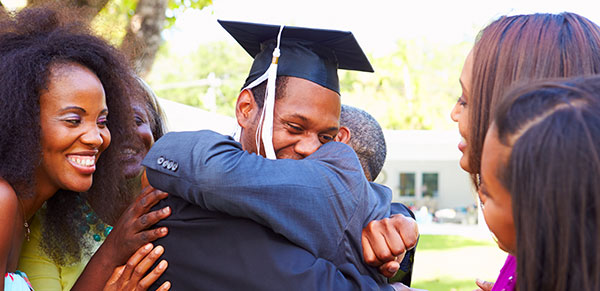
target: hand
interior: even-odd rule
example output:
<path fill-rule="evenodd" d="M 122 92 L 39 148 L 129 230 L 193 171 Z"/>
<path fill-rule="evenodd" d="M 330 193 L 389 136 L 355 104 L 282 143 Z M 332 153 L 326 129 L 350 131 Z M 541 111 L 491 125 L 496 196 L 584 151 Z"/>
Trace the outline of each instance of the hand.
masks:
<path fill-rule="evenodd" d="M 113 266 L 121 265 L 139 248 L 143 245 L 166 235 L 168 231 L 166 227 L 147 230 L 151 226 L 170 215 L 171 211 L 170 207 L 166 207 L 162 209 L 150 212 L 151 207 L 157 203 L 162 199 L 166 198 L 168 194 L 148 186 L 143 189 L 141 194 L 136 199 L 124 212 L 113 229 L 104 242 L 101 247 L 110 253 L 110 257 L 114 260 Z"/>
<path fill-rule="evenodd" d="M 476 285 L 481 289 L 477 289 L 473 291 L 491 291 L 494 285 L 494 283 L 492 282 L 488 282 L 480 279 L 476 279 Z"/>
<path fill-rule="evenodd" d="M 142 277 L 164 252 L 163 246 L 158 246 L 153 249 L 150 243 L 138 249 L 127 262 L 127 264 L 116 268 L 104 287 L 103 291 L 115 291 L 119 290 L 132 291 L 143 291 L 148 289 L 162 274 L 166 269 L 168 265 L 167 261 L 163 260 L 159 263 L 155 269 L 144 277 Z M 170 282 L 166 281 L 156 291 L 164 291 L 170 289 Z"/>
<path fill-rule="evenodd" d="M 391 217 L 372 221 L 363 229 L 362 234 L 361 242 L 365 261 L 368 265 L 379 268 L 380 273 L 389 278 L 393 277 L 399 269 L 402 260 L 406 252 L 416 246 L 417 241 L 419 234 L 417 225 L 414 219 L 400 215 L 395 215 Z"/>

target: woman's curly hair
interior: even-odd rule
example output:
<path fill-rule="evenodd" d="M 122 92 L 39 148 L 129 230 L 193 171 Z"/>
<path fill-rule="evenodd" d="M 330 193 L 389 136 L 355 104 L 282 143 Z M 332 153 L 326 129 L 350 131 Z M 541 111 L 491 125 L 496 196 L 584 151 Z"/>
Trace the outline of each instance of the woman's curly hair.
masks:
<path fill-rule="evenodd" d="M 90 203 L 110 207 L 110 200 L 123 191 L 124 179 L 118 162 L 121 146 L 126 138 L 134 136 L 130 97 L 141 95 L 128 62 L 120 52 L 105 41 L 91 33 L 87 24 L 77 18 L 73 12 L 46 5 L 40 7 L 26 8 L 17 13 L 0 14 L 0 107 L 2 111 L 0 122 L 0 176 L 8 181 L 21 197 L 34 197 L 34 172 L 41 162 L 40 127 L 40 93 L 47 90 L 51 66 L 75 63 L 85 66 L 97 75 L 105 90 L 106 102 L 109 112 L 108 125 L 111 135 L 111 144 L 98 160 L 92 188 L 86 194 Z M 83 233 L 86 222 L 80 209 L 80 194 L 62 188 L 46 203 L 42 229 L 42 249 L 59 264 L 77 261 L 81 258 L 81 250 L 86 249 Z"/>

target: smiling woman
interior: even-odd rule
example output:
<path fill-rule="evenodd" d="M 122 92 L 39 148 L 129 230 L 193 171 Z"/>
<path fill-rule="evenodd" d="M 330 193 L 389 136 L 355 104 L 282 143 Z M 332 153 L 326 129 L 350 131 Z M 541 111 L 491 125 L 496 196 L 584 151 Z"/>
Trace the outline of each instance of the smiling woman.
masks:
<path fill-rule="evenodd" d="M 0 15 L 0 103 L 4 111 L 0 118 L 0 158 L 4 161 L 0 166 L 0 234 L 0 273 L 12 273 L 5 278 L 26 278 L 17 268 L 24 266 L 18 261 L 22 243 L 37 240 L 43 253 L 59 265 L 68 265 L 81 260 L 89 242 L 84 235 L 87 231 L 88 221 L 82 218 L 81 202 L 86 200 L 101 205 L 112 205 L 116 196 L 112 193 L 122 193 L 126 183 L 119 163 L 124 144 L 134 136 L 133 111 L 129 100 L 143 95 L 125 60 L 118 51 L 101 39 L 92 35 L 84 24 L 69 16 L 69 12 L 48 7 L 39 7 L 23 10 L 13 15 Z M 101 255 L 90 268 L 96 271 L 90 276 L 83 277 L 87 290 L 94 290 L 105 283 L 114 268 L 123 263 L 140 247 L 163 232 L 156 230 L 140 235 L 136 235 L 149 225 L 137 221 L 152 205 L 133 207 L 115 227 L 117 234 L 109 236 L 102 248 Z M 149 202 L 161 196 L 155 193 L 144 195 Z M 61 285 L 50 287 L 47 281 L 46 287 L 54 290 L 71 287 Z M 31 220 L 39 209 L 42 219 Z M 30 229 L 41 229 L 41 234 L 30 233 Z M 133 144 L 142 143 L 134 138 Z M 121 213 L 112 212 L 117 218 Z"/>
<path fill-rule="evenodd" d="M 55 192 L 59 189 L 68 189 L 79 192 L 86 192 L 92 186 L 92 175 L 96 169 L 96 163 L 102 152 L 109 146 L 111 139 L 110 131 L 107 126 L 107 117 L 108 113 L 103 86 L 97 76 L 87 68 L 75 63 L 51 65 L 48 90 L 40 95 L 40 117 L 42 154 L 43 158 L 41 166 L 36 173 L 37 188 L 45 192 Z"/>

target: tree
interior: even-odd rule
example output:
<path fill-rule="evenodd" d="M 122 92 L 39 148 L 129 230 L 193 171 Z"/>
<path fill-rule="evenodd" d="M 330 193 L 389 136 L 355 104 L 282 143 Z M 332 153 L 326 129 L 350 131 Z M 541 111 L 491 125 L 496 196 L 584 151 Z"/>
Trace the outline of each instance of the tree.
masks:
<path fill-rule="evenodd" d="M 472 46 L 472 42 L 454 43 L 440 43 L 422 39 L 398 40 L 397 49 L 390 54 L 376 58 L 369 57 L 376 73 L 339 70 L 342 103 L 362 108 L 372 114 L 384 128 L 408 130 L 443 129 L 455 129 L 455 124 L 450 120 L 449 113 L 461 92 L 458 81 L 465 57 Z M 235 101 L 251 65 L 252 58 L 237 44 L 224 41 L 204 44 L 187 54 L 177 54 L 167 45 L 162 47 L 157 58 L 155 69 L 147 79 L 159 96 L 164 98 L 209 110 L 230 116 L 234 116 Z M 215 83 L 210 82 L 211 78 L 219 81 Z"/>
<path fill-rule="evenodd" d="M 91 22 L 99 16 L 104 19 L 95 22 L 97 27 L 101 24 L 110 25 L 110 28 L 101 29 L 115 45 L 119 46 L 124 53 L 129 56 L 136 71 L 142 76 L 146 76 L 151 70 L 157 52 L 162 42 L 161 31 L 173 24 L 177 15 L 188 8 L 199 9 L 211 4 L 213 0 L 28 0 L 26 6 L 31 6 L 45 3 L 49 1 L 55 1 L 66 7 L 76 7 L 82 9 L 83 16 Z M 0 0 L 0 8 L 4 10 L 4 6 Z M 118 23 L 120 27 L 115 27 L 114 23 Z M 166 17 L 167 11 L 171 17 Z"/>

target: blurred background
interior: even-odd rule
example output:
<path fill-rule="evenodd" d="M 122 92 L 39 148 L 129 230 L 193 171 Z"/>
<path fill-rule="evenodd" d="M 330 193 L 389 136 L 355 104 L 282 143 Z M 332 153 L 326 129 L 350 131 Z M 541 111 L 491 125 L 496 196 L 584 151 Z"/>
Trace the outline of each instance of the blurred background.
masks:
<path fill-rule="evenodd" d="M 460 154 L 457 147 L 460 137 L 448 114 L 461 93 L 458 80 L 464 60 L 481 29 L 500 16 L 536 12 L 576 12 L 600 24 L 600 12 L 593 1 L 576 0 L 568 1 L 514 0 L 494 1 L 472 0 L 439 1 L 357 0 L 110 0 L 56 0 L 67 6 L 83 7 L 96 32 L 124 51 L 130 58 L 138 73 L 154 88 L 166 112 L 170 129 L 175 131 L 208 128 L 227 134 L 234 131 L 233 106 L 253 59 L 216 23 L 219 19 L 335 29 L 352 31 L 373 65 L 375 73 L 339 71 L 342 102 L 366 110 L 378 120 L 384 129 L 388 146 L 387 162 L 377 181 L 390 187 L 394 193 L 394 200 L 409 205 L 417 216 L 421 235 L 416 255 L 413 287 L 431 290 L 473 290 L 475 277 L 494 281 L 506 256 L 495 244 L 477 208 L 477 202 L 467 174 L 458 165 Z M 50 0 L 0 0 L 0 9 L 13 10 Z"/>

